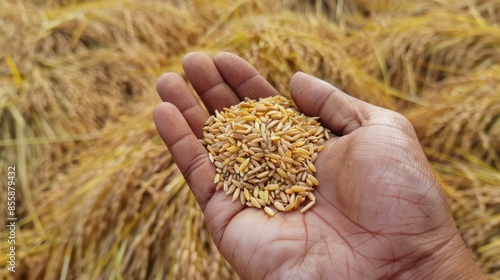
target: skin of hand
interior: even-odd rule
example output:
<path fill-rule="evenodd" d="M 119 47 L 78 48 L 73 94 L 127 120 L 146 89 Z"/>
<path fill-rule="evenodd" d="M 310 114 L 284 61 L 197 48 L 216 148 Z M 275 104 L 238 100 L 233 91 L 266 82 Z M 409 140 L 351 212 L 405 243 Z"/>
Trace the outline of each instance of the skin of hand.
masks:
<path fill-rule="evenodd" d="M 315 162 L 317 169 L 316 178 L 321 182 L 314 192 L 317 202 L 310 210 L 303 214 L 298 211 L 280 212 L 270 218 L 260 209 L 243 207 L 221 191 L 216 191 L 213 182 L 215 168 L 209 160 L 207 151 L 197 140 L 202 137 L 202 129 L 211 112 L 239 103 L 247 97 L 253 99 L 279 94 L 252 66 L 238 56 L 228 53 L 220 53 L 212 59 L 201 53 L 190 53 L 184 58 L 183 65 L 186 75 L 209 112 L 205 111 L 182 77 L 174 73 L 166 73 L 158 80 L 157 91 L 164 102 L 156 107 L 153 114 L 158 131 L 195 196 L 203 212 L 208 229 L 218 249 L 242 279 L 483 279 L 482 275 L 470 256 L 452 220 L 444 194 L 422 150 L 412 126 L 406 118 L 395 112 L 371 105 L 347 95 L 328 83 L 300 72 L 293 76 L 290 86 L 291 96 L 300 110 L 308 116 L 319 116 L 322 125 L 330 129 L 334 135 L 327 143 Z"/>

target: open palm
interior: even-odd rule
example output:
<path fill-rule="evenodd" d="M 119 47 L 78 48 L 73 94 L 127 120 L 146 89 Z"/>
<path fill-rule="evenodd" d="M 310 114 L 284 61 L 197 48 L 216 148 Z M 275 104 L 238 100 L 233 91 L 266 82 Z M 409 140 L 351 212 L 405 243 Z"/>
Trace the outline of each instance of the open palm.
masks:
<path fill-rule="evenodd" d="M 242 206 L 220 191 L 215 192 L 213 181 L 215 170 L 204 147 L 196 140 L 202 137 L 202 127 L 209 116 L 179 74 L 167 73 L 160 78 L 157 89 L 163 101 L 153 112 L 158 130 L 193 192 L 204 214 L 208 228 L 218 249 L 243 279 L 273 279 L 277 278 L 320 279 L 348 279 L 423 278 L 447 271 L 443 266 L 468 257 L 466 249 L 451 220 L 444 195 L 424 155 L 411 125 L 406 119 L 397 113 L 368 104 L 349 96 L 327 83 L 302 73 L 295 74 L 291 82 L 291 94 L 299 109 L 307 115 L 320 117 L 320 121 L 335 134 L 327 143 L 315 162 L 320 185 L 314 192 L 317 202 L 312 209 L 303 214 L 298 211 L 280 212 L 270 218 L 261 210 Z M 234 55 L 224 52 L 212 59 L 202 53 L 191 53 L 184 59 L 184 69 L 194 88 L 210 113 L 238 103 L 246 97 L 253 99 L 279 94 L 249 63 Z"/>

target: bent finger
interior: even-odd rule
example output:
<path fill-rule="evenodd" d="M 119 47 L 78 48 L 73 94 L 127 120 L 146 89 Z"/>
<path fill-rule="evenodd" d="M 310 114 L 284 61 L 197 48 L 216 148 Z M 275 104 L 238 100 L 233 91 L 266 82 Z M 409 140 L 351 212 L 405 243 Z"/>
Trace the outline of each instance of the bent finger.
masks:
<path fill-rule="evenodd" d="M 179 75 L 175 73 L 165 73 L 158 79 L 157 86 L 157 91 L 163 101 L 174 104 L 182 114 L 197 138 L 202 138 L 202 130 L 205 122 L 209 116 L 207 112 L 203 108 L 187 85 L 183 78 Z"/>
<path fill-rule="evenodd" d="M 188 126 L 186 121 L 177 107 L 170 103 L 165 102 L 158 105 L 154 110 L 153 114 L 155 123 L 158 131 L 161 137 L 168 148 L 176 164 L 186 180 L 202 210 L 204 210 L 215 190 L 213 181 L 215 174 L 215 167 L 210 161 L 206 150 Z"/>
<path fill-rule="evenodd" d="M 380 108 L 357 99 L 346 94 L 332 85 L 324 81 L 309 75 L 299 72 L 293 76 L 290 84 L 291 96 L 301 111 L 310 116 L 319 116 L 321 123 L 327 127 L 334 133 L 339 136 L 346 135 L 350 133 L 365 124 L 373 113 Z"/>
<path fill-rule="evenodd" d="M 183 63 L 184 70 L 194 88 L 206 106 L 210 114 L 213 114 L 215 110 L 221 111 L 225 107 L 227 108 L 240 102 L 239 98 L 232 89 L 225 81 L 219 72 L 212 59 L 205 54 L 198 52 L 194 52 L 185 56 Z"/>
<path fill-rule="evenodd" d="M 248 62 L 236 55 L 228 52 L 222 52 L 214 57 L 214 62 L 219 72 L 227 83 L 242 101 L 247 98 L 254 100 L 261 98 L 278 95 L 277 90 Z"/>

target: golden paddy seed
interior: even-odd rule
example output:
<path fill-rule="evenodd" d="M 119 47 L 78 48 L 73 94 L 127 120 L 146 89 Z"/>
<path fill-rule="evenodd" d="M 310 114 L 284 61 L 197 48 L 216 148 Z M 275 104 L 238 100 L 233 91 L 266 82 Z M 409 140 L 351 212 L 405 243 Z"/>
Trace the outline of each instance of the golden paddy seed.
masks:
<path fill-rule="evenodd" d="M 287 99 L 281 96 L 275 96 L 255 101 L 248 99 L 234 106 L 218 111 L 206 121 L 203 131 L 204 139 L 199 141 L 209 150 L 209 157 L 216 169 L 214 181 L 217 190 L 223 190 L 227 195 L 231 195 L 233 202 L 238 201 L 243 205 L 264 210 L 266 214 L 272 217 L 277 212 L 287 212 L 298 208 L 303 202 L 310 201 L 299 211 L 303 213 L 310 209 L 316 202 L 315 197 L 312 193 L 319 183 L 314 174 L 317 170 L 314 164 L 318 153 L 324 149 L 324 143 L 329 137 L 330 130 L 321 126 L 317 117 L 309 117 L 300 113 L 292 107 Z"/>

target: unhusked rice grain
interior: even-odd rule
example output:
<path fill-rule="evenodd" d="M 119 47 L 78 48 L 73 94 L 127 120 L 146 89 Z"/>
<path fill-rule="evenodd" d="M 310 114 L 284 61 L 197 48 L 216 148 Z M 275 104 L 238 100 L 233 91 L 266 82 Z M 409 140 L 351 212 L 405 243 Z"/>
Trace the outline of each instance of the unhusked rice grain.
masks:
<path fill-rule="evenodd" d="M 255 101 L 248 99 L 238 104 L 216 112 L 207 120 L 203 129 L 204 139 L 199 140 L 208 149 L 210 160 L 217 170 L 214 180 L 217 190 L 223 189 L 227 195 L 231 195 L 233 202 L 239 200 L 242 205 L 261 209 L 272 218 L 276 214 L 272 208 L 279 212 L 287 212 L 297 208 L 308 199 L 307 205 L 301 209 L 301 213 L 307 212 L 317 201 L 312 193 L 315 187 L 319 186 L 319 182 L 314 174 L 317 170 L 314 164 L 319 152 L 323 150 L 325 142 L 329 137 L 330 130 L 323 127 L 318 121 L 318 117 L 308 117 L 292 107 L 287 99 L 281 96 L 273 96 Z"/>

